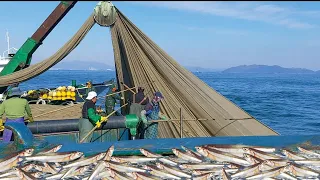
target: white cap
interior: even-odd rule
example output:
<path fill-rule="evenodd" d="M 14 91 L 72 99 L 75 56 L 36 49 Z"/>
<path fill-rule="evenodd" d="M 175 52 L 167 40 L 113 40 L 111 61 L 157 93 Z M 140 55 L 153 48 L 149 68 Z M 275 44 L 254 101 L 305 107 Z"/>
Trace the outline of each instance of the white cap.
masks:
<path fill-rule="evenodd" d="M 97 93 L 93 91 L 90 91 L 88 94 L 87 98 L 85 99 L 90 100 L 91 100 L 98 95 L 97 94 Z"/>

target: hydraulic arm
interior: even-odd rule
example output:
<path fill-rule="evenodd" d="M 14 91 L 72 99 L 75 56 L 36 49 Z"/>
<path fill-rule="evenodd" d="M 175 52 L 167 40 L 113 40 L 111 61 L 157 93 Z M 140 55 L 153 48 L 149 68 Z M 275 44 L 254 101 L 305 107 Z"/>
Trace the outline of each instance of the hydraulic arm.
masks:
<path fill-rule="evenodd" d="M 4 68 L 0 73 L 0 76 L 2 76 L 10 74 L 16 71 L 18 71 L 29 66 L 31 62 L 32 55 L 42 43 L 42 42 L 49 34 L 62 19 L 76 3 L 78 1 L 61 1 L 60 3 L 48 17 L 41 25 L 31 37 L 26 40 L 26 41 L 20 48 L 10 61 Z M 6 88 L 7 87 L 3 87 L 0 89 L 0 93 L 4 93 L 3 92 Z"/>

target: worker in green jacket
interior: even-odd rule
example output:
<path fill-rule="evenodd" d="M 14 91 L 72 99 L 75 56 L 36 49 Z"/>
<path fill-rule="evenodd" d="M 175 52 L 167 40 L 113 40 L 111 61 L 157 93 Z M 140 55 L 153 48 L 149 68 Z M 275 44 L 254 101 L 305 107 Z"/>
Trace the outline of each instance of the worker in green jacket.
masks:
<path fill-rule="evenodd" d="M 101 122 L 103 122 L 107 121 L 107 118 L 102 116 L 97 115 L 96 112 L 95 104 L 97 100 L 97 93 L 93 91 L 89 92 L 85 102 L 82 109 L 82 117 L 79 121 L 79 137 L 81 141 L 94 127 L 94 126 L 101 127 Z M 91 142 L 92 138 L 92 134 L 91 134 L 82 142 Z"/>
<path fill-rule="evenodd" d="M 107 115 L 111 114 L 114 110 L 115 105 L 117 101 L 117 100 L 124 99 L 124 98 L 119 96 L 119 93 L 115 93 L 117 90 L 116 86 L 114 85 L 116 84 L 112 84 L 109 88 L 109 90 L 106 95 L 105 101 L 105 105 L 106 113 Z"/>
<path fill-rule="evenodd" d="M 7 99 L 0 105 L 0 115 L 1 119 L 0 124 L 0 131 L 4 130 L 3 135 L 3 141 L 6 142 L 10 142 L 12 138 L 13 133 L 12 131 L 8 129 L 4 129 L 2 117 L 4 113 L 6 116 L 6 122 L 15 123 L 20 123 L 24 125 L 25 125 L 24 118 L 26 113 L 28 115 L 28 119 L 29 123 L 34 121 L 32 115 L 30 107 L 27 100 L 19 97 L 23 94 L 22 93 L 19 87 L 14 87 L 10 90 L 10 94 L 9 94 Z"/>

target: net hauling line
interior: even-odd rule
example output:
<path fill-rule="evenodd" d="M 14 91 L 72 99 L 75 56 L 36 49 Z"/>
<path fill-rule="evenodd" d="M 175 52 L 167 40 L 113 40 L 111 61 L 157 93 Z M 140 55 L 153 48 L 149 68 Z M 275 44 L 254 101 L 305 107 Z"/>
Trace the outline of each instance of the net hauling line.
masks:
<path fill-rule="evenodd" d="M 129 104 L 127 103 L 123 105 L 117 109 L 113 111 L 113 112 L 106 116 L 106 120 L 99 122 L 102 123 L 107 122 L 108 118 L 123 107 Z M 79 143 L 81 143 L 91 134 L 98 128 L 98 125 L 96 125 L 86 136 L 82 139 L 81 140 Z"/>
<path fill-rule="evenodd" d="M 127 91 L 132 91 L 132 89 L 135 89 L 142 86 L 154 83 L 156 81 L 154 80 L 148 83 L 143 83 L 145 84 L 134 86 L 136 87 L 129 88 L 116 92 L 103 96 L 98 97 L 98 99 L 104 98 L 110 96 L 114 95 L 115 94 L 121 93 Z"/>

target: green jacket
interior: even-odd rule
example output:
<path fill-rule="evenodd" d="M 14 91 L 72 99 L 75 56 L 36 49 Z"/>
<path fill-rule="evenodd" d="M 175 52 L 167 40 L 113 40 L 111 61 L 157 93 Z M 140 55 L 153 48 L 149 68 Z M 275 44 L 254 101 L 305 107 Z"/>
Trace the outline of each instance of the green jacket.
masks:
<path fill-rule="evenodd" d="M 120 98 L 119 94 L 114 94 L 110 96 L 108 96 L 106 97 L 105 101 L 105 105 L 106 109 L 108 107 L 114 107 L 116 103 L 116 100 L 121 100 L 121 96 Z M 106 94 L 108 95 L 114 93 L 114 92 L 111 91 Z"/>
<path fill-rule="evenodd" d="M 31 110 L 27 100 L 22 98 L 17 97 L 13 97 L 4 101 L 0 106 L 0 116 L 1 118 L 4 113 L 6 114 L 6 118 L 11 119 L 15 119 L 19 118 L 24 117 L 26 113 L 30 118 L 32 115 Z"/>
<path fill-rule="evenodd" d="M 96 113 L 95 104 L 90 100 L 86 100 L 86 101 L 83 106 L 82 113 L 82 118 L 89 119 L 92 123 L 96 124 L 100 119 L 101 121 L 101 116 L 97 115 Z"/>

